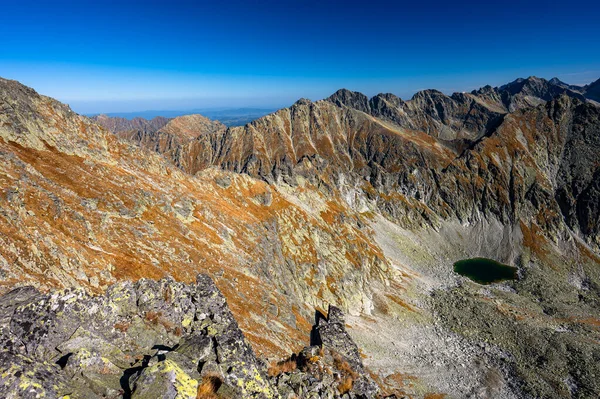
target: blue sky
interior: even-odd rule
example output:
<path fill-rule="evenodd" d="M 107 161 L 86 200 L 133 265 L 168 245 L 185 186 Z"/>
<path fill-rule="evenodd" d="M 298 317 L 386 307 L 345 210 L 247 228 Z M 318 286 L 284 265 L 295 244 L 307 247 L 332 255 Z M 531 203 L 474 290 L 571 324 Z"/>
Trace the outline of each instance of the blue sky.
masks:
<path fill-rule="evenodd" d="M 4 1 L 0 18 L 0 76 L 19 80 L 40 92 L 71 104 L 75 110 L 82 113 L 237 106 L 276 107 L 289 105 L 301 97 L 320 99 L 343 87 L 373 95 L 379 92 L 392 92 L 406 99 L 420 89 L 435 88 L 445 92 L 468 91 L 486 84 L 499 85 L 520 77 L 534 75 L 549 78 L 556 76 L 569 83 L 584 84 L 600 77 L 600 2 L 533 1 L 475 2 L 425 1 L 273 1 L 140 1 Z"/>

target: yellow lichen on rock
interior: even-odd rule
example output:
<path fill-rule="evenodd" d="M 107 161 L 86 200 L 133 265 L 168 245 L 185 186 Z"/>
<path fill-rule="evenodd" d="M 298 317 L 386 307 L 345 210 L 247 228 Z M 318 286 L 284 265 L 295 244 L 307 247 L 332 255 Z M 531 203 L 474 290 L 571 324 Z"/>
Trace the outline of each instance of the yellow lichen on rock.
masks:
<path fill-rule="evenodd" d="M 145 398 L 168 397 L 175 399 L 195 399 L 197 394 L 198 386 L 198 381 L 192 378 L 185 372 L 173 361 L 168 359 L 145 369 L 137 384 L 139 388 L 135 390 L 132 398 L 136 398 L 140 399 Z M 163 384 L 166 378 L 169 384 Z"/>

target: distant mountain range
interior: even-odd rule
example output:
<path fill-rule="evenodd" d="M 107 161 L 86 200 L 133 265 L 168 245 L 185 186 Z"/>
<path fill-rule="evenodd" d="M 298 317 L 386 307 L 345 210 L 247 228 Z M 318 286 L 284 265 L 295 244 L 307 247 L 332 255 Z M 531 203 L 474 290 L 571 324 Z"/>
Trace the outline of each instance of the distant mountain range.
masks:
<path fill-rule="evenodd" d="M 100 114 L 87 114 L 92 117 L 102 115 L 114 118 L 121 118 L 129 120 L 140 119 L 144 119 L 151 120 L 157 118 L 172 118 L 185 115 L 196 114 L 200 114 L 210 119 L 218 120 L 226 126 L 242 126 L 252 121 L 277 110 L 276 108 L 249 108 L 212 108 L 185 110 L 151 110 L 135 112 L 119 112 Z"/>
<path fill-rule="evenodd" d="M 513 111 L 522 107 L 538 105 L 551 99 L 558 94 L 566 93 L 572 97 L 600 102 L 600 80 L 584 86 L 570 85 L 556 78 L 548 80 L 535 77 L 517 79 L 507 84 L 497 87 L 486 86 L 468 93 L 455 93 L 450 97 L 436 90 L 425 90 L 417 92 L 412 98 L 410 102 L 417 104 L 429 96 L 440 98 L 450 98 L 461 103 L 461 98 L 467 98 L 469 94 L 483 105 L 493 108 L 500 114 Z M 165 125 L 170 119 L 186 115 L 199 114 L 212 120 L 217 120 L 227 127 L 242 126 L 269 114 L 276 112 L 278 108 L 246 108 L 209 108 L 185 110 L 152 110 L 133 112 L 118 112 L 98 114 L 87 114 L 95 120 L 103 120 L 102 125 L 114 132 L 136 129 L 141 130 L 156 131 Z M 400 101 L 405 104 L 409 104 L 391 93 L 375 95 L 371 100 L 375 104 L 367 104 L 369 99 L 363 95 L 362 101 L 366 101 L 363 110 L 373 107 L 377 107 L 381 101 Z M 336 94 L 343 96 L 340 92 Z"/>

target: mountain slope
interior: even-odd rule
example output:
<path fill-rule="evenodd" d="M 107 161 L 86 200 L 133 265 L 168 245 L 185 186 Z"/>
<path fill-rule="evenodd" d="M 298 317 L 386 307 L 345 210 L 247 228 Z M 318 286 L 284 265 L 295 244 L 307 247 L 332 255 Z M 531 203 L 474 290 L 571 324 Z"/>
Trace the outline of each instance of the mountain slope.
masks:
<path fill-rule="evenodd" d="M 314 198 L 320 204 L 309 212 L 263 182 L 244 176 L 209 169 L 196 179 L 169 165 L 162 157 L 121 142 L 112 134 L 61 104 L 13 81 L 0 80 L 0 155 L 2 159 L 0 209 L 0 270 L 2 291 L 19 284 L 30 284 L 40 288 L 81 286 L 97 293 L 118 279 L 158 278 L 166 275 L 189 282 L 197 272 L 208 272 L 217 277 L 217 282 L 230 301 L 230 306 L 252 342 L 259 343 L 258 352 L 283 354 L 297 348 L 310 327 L 311 309 L 308 304 L 325 306 L 330 300 L 358 313 L 368 302 L 370 289 L 386 279 L 386 261 L 378 248 L 369 242 L 366 228 L 360 229 L 353 216 L 330 227 L 328 220 L 345 212 L 328 199 Z M 274 334 L 269 343 L 265 317 L 274 308 L 279 329 L 288 329 L 288 334 Z M 340 233 L 347 237 L 347 241 L 335 242 Z M 344 282 L 350 284 L 344 291 L 336 287 Z"/>

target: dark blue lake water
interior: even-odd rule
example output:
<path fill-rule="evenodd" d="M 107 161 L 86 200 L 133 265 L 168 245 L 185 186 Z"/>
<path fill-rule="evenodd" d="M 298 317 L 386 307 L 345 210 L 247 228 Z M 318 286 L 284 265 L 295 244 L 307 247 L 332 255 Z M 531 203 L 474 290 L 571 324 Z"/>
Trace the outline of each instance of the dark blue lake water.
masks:
<path fill-rule="evenodd" d="M 517 278 L 517 268 L 503 264 L 487 258 L 473 258 L 459 261 L 454 264 L 454 271 L 459 274 L 465 276 L 478 283 L 484 285 L 507 280 L 513 280 Z"/>

